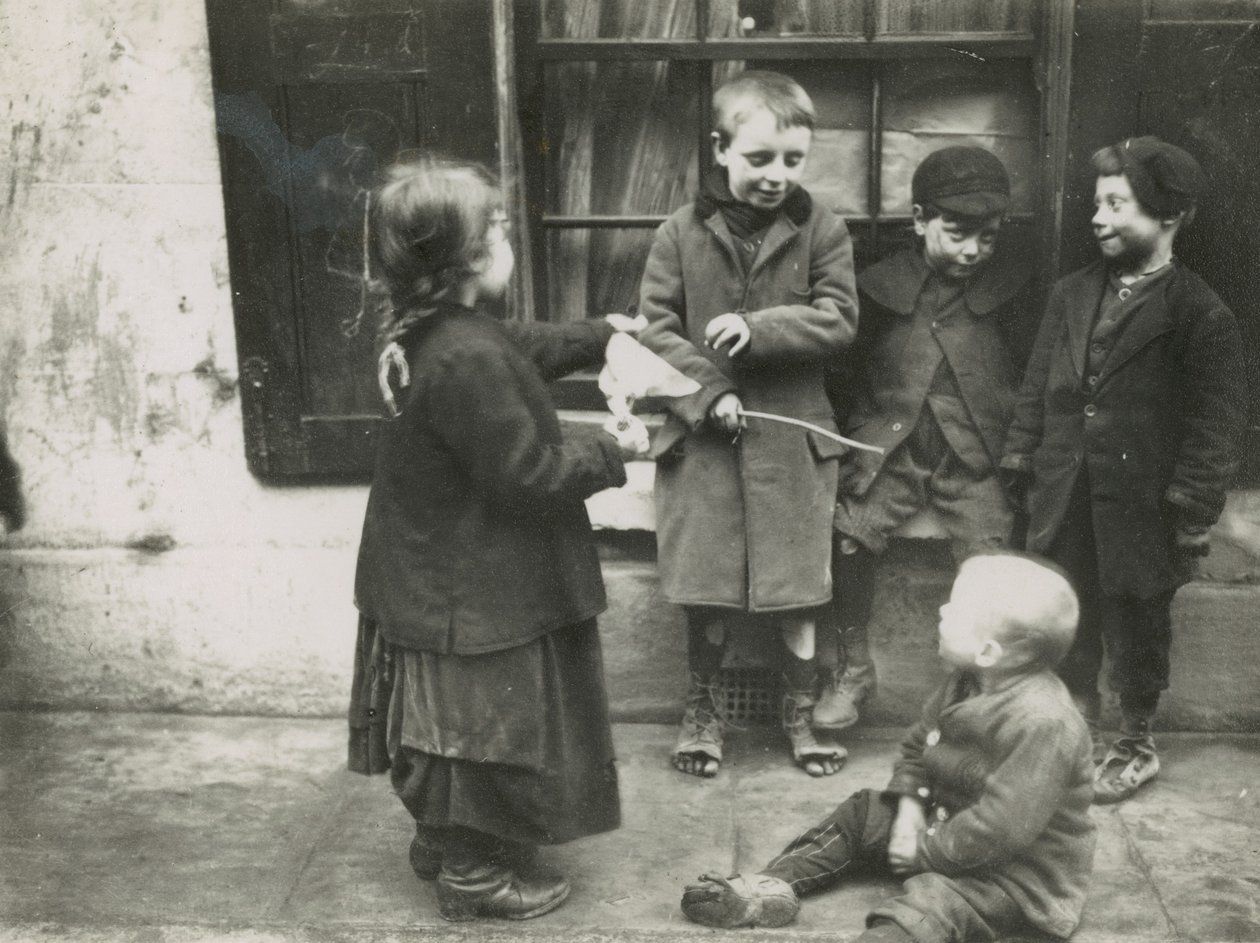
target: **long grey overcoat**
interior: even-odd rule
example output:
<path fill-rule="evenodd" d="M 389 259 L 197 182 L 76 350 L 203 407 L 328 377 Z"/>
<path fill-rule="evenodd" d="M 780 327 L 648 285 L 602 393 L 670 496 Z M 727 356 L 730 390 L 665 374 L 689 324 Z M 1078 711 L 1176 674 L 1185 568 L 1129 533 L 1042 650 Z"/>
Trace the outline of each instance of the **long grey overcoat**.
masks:
<path fill-rule="evenodd" d="M 1108 280 L 1107 269 L 1101 260 L 1061 279 L 1053 288 L 1008 433 L 1003 467 L 1030 472 L 1028 550 L 1047 553 L 1058 531 L 1081 468 L 1087 467 L 1101 586 L 1109 594 L 1146 598 L 1177 587 L 1185 578 L 1172 550 L 1178 524 L 1212 525 L 1223 509 L 1226 489 L 1237 464 L 1236 450 L 1246 412 L 1246 380 L 1239 329 L 1232 313 L 1204 281 L 1180 263 L 1125 322 L 1091 389 L 1084 374 L 1093 320 Z"/>
<path fill-rule="evenodd" d="M 678 604 L 732 608 L 752 612 L 773 612 L 820 605 L 830 599 L 830 531 L 842 445 L 801 428 L 753 418 L 737 439 L 705 422 L 710 407 L 723 393 L 737 392 L 745 408 L 800 419 L 833 431 L 837 428 L 823 386 L 824 364 L 853 340 L 858 323 L 851 240 L 843 220 L 811 200 L 798 198 L 772 223 L 746 276 L 731 232 L 721 213 L 687 206 L 674 213 L 657 231 L 641 284 L 640 310 L 650 322 L 640 341 L 701 385 L 697 393 L 669 401 L 670 416 L 652 444 L 657 459 L 656 500 L 659 568 L 664 597 Z M 751 345 L 734 358 L 704 346 L 705 328 L 718 314 L 740 312 L 751 329 Z"/>

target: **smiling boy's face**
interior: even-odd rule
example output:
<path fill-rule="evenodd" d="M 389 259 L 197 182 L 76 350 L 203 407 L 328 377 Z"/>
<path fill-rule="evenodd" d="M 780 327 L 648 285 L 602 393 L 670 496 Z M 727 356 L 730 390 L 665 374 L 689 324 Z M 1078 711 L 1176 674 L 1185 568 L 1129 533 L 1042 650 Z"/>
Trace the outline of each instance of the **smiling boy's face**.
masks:
<path fill-rule="evenodd" d="M 1092 222 L 1093 231 L 1103 256 L 1120 268 L 1140 270 L 1155 253 L 1168 228 L 1168 224 L 1152 216 L 1143 209 L 1136 197 L 1127 176 L 1120 174 L 1097 177 L 1095 192 L 1095 212 Z"/>
<path fill-rule="evenodd" d="M 735 128 L 729 143 L 724 146 L 719 139 L 715 141 L 715 158 L 718 164 L 727 168 L 730 188 L 736 199 L 760 209 L 771 210 L 778 208 L 791 190 L 801 179 L 812 140 L 812 130 L 803 126 L 780 128 L 776 116 L 763 106 L 751 110 Z"/>

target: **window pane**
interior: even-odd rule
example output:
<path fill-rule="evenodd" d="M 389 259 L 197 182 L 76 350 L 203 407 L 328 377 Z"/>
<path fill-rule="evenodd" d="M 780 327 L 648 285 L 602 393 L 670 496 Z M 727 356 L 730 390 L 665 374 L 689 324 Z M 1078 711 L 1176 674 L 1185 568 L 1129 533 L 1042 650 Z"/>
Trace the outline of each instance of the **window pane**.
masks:
<path fill-rule="evenodd" d="M 544 38 L 599 39 L 640 38 L 696 38 L 695 0 L 543 0 L 542 33 Z"/>
<path fill-rule="evenodd" d="M 1188 20 L 1211 19 L 1247 21 L 1260 19 L 1260 0 L 1150 0 L 1149 20 Z"/>
<path fill-rule="evenodd" d="M 916 165 L 931 151 L 953 144 L 976 144 L 992 150 L 1003 161 L 1012 180 L 1012 212 L 1029 212 L 1036 206 L 1037 166 L 1038 99 L 1027 64 L 1008 62 L 970 64 L 962 60 L 932 60 L 890 65 L 883 86 L 882 183 L 882 213 L 907 215 L 910 211 L 910 181 Z"/>
<path fill-rule="evenodd" d="M 685 63 L 641 62 L 549 63 L 544 76 L 545 113 L 546 212 L 562 215 L 665 215 L 686 201 L 695 190 L 695 152 L 699 126 L 693 67 Z"/>
<path fill-rule="evenodd" d="M 541 317 L 554 321 L 567 321 L 614 312 L 624 312 L 637 301 L 639 283 L 654 234 L 654 229 L 635 229 L 565 230 L 551 229 L 546 234 L 546 261 L 548 281 L 548 310 L 540 313 Z"/>
<path fill-rule="evenodd" d="M 737 0 L 721 0 L 713 6 L 735 10 L 735 15 L 729 18 L 739 26 L 734 35 L 765 38 L 781 36 L 855 36 L 863 34 L 863 0 Z"/>
<path fill-rule="evenodd" d="M 955 31 L 976 32 L 1008 32 L 1031 33 L 1034 0 L 876 0 L 876 31 L 881 34 L 944 33 Z"/>

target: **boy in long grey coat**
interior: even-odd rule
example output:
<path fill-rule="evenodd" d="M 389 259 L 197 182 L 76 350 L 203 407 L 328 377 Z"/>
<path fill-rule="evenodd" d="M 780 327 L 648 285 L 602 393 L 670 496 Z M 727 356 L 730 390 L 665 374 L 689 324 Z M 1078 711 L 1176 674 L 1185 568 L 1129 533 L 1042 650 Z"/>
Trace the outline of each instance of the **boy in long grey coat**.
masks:
<path fill-rule="evenodd" d="M 817 742 L 809 728 L 814 697 L 813 610 L 830 600 L 830 526 L 841 445 L 808 429 L 744 416 L 745 409 L 780 415 L 836 431 L 823 383 L 823 365 L 853 339 L 858 321 L 851 244 L 844 222 L 798 186 L 812 139 L 814 107 L 797 82 L 776 73 L 743 72 L 714 95 L 716 169 L 705 178 L 698 200 L 674 213 L 656 233 L 642 281 L 639 312 L 650 322 L 639 340 L 701 386 L 697 393 L 669 401 L 670 417 L 654 441 L 659 569 L 664 597 L 687 608 L 690 691 L 673 763 L 683 773 L 714 776 L 721 760 L 722 732 L 712 688 L 722 661 L 725 613 L 761 613 L 786 641 L 784 721 L 796 762 L 812 775 L 834 774 L 844 759 L 843 750 Z"/>

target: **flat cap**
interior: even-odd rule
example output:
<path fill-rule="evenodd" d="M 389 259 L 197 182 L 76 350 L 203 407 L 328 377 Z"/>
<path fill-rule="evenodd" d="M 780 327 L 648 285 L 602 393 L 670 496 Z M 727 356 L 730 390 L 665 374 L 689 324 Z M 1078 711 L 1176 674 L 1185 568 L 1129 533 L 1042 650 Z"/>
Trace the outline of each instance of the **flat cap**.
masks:
<path fill-rule="evenodd" d="M 927 155 L 916 168 L 912 180 L 912 202 L 924 206 L 933 205 L 942 210 L 970 217 L 987 217 L 1005 213 L 1010 201 L 1010 180 L 1001 160 L 986 149 L 976 146 L 957 145 L 940 149 Z"/>
<path fill-rule="evenodd" d="M 1102 150 L 1118 162 L 1128 180 L 1139 203 L 1154 217 L 1168 218 L 1195 207 L 1207 187 L 1206 177 L 1198 161 L 1183 149 L 1152 136 L 1142 136 L 1127 139 Z"/>

